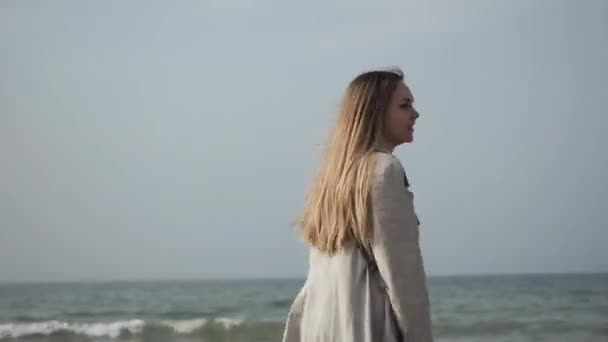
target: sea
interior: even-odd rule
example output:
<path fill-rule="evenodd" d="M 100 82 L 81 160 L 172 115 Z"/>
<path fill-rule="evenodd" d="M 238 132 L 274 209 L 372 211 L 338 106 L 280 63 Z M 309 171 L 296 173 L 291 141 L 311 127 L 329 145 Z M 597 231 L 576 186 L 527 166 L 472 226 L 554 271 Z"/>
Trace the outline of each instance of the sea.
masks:
<path fill-rule="evenodd" d="M 280 341 L 286 316 L 292 302 L 303 283 L 303 279 L 286 280 L 248 280 L 143 282 L 0 284 L 0 341 L 70 341 L 129 341 L 204 342 Z M 497 341 L 608 342 L 608 274 L 553 274 L 545 275 L 452 276 L 429 277 L 429 288 L 431 299 L 434 337 L 436 341 Z"/>

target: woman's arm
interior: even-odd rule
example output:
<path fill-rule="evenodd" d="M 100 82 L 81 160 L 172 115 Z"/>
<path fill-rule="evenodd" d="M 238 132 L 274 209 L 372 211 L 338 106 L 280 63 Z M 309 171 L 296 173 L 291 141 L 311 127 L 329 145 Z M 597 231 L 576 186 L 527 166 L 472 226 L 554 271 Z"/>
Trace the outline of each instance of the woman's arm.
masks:
<path fill-rule="evenodd" d="M 404 179 L 404 171 L 399 160 L 392 156 L 382 157 L 378 159 L 377 171 L 372 191 L 372 203 L 374 222 L 372 250 L 380 273 L 386 285 L 389 298 L 400 326 L 408 341 L 423 342 L 433 341 L 431 328 L 430 307 L 425 273 L 419 243 L 418 220 L 413 207 L 413 194 L 405 188 Z"/>
<path fill-rule="evenodd" d="M 302 314 L 304 309 L 304 305 L 306 294 L 306 282 L 300 290 L 290 308 L 286 322 L 286 325 L 283 334 L 282 342 L 296 342 L 301 340 L 301 322 Z"/>

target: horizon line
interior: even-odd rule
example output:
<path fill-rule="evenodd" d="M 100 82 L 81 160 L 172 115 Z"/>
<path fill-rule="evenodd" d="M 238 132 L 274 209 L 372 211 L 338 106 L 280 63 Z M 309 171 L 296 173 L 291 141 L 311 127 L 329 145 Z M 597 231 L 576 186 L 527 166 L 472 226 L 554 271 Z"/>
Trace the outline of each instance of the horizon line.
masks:
<path fill-rule="evenodd" d="M 306 279 L 306 275 L 301 276 L 243 277 L 213 277 L 153 278 L 131 279 L 110 279 L 106 280 L 100 279 L 83 279 L 77 280 L 73 279 L 63 280 L 28 280 L 0 281 L 0 286 L 7 285 L 58 285 L 81 284 L 117 284 L 140 283 L 172 283 L 181 282 L 185 283 L 204 282 L 239 282 L 274 281 L 302 281 Z M 468 278 L 485 277 L 518 276 L 532 276 L 589 275 L 608 275 L 608 271 L 549 271 L 545 272 L 541 271 L 539 272 L 516 272 L 494 273 L 470 273 L 438 274 L 428 275 L 427 279 L 440 278 Z"/>

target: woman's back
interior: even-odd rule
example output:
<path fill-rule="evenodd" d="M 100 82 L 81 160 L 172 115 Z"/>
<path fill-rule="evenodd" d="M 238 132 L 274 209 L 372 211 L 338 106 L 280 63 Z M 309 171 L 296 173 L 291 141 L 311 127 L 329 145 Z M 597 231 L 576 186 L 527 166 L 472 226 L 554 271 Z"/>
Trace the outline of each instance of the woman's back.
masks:
<path fill-rule="evenodd" d="M 310 250 L 310 268 L 307 281 L 290 315 L 290 319 L 300 320 L 291 323 L 301 327 L 297 330 L 298 335 L 289 336 L 291 330 L 286 331 L 286 341 L 393 341 L 397 342 L 398 331 L 391 313 L 390 303 L 387 299 L 384 291 L 372 277 L 374 276 L 367 267 L 367 261 L 356 246 L 350 245 L 332 256 L 314 249 Z"/>
<path fill-rule="evenodd" d="M 305 341 L 325 342 L 334 341 L 365 342 L 378 341 L 403 341 L 402 333 L 408 334 L 411 330 L 412 336 L 418 329 L 409 329 L 403 314 L 394 312 L 395 307 L 408 310 L 415 315 L 428 315 L 428 299 L 425 287 L 417 286 L 425 275 L 417 247 L 417 220 L 412 203 L 404 201 L 393 203 L 402 208 L 398 215 L 409 219 L 409 226 L 402 226 L 400 217 L 393 220 L 385 214 L 394 215 L 381 210 L 387 206 L 386 202 L 397 200 L 391 194 L 382 191 L 386 186 L 395 188 L 405 194 L 409 193 L 404 184 L 404 177 L 398 175 L 403 171 L 398 160 L 388 153 L 377 153 L 376 171 L 373 178 L 374 188 L 372 195 L 376 241 L 372 245 L 372 254 L 368 255 L 364 248 L 352 240 L 335 254 L 328 254 L 311 246 L 309 260 L 309 273 L 305 284 L 295 301 L 290 312 L 284 338 L 284 342 Z M 420 305 L 406 299 L 407 307 L 391 301 L 402 301 L 403 296 L 419 300 Z M 411 286 L 389 289 L 388 286 L 395 287 L 404 282 L 412 282 Z M 415 266 L 404 264 L 398 260 L 406 261 L 415 260 Z M 431 341 L 430 330 L 423 341 Z M 389 267 L 399 268 L 388 272 L 382 272 Z M 395 241 L 386 241 L 387 234 Z M 384 283 L 384 278 L 390 278 L 390 283 Z M 405 201 L 412 196 L 401 196 Z M 403 320 L 401 328 L 398 317 Z M 423 332 L 427 326 L 421 326 Z"/>

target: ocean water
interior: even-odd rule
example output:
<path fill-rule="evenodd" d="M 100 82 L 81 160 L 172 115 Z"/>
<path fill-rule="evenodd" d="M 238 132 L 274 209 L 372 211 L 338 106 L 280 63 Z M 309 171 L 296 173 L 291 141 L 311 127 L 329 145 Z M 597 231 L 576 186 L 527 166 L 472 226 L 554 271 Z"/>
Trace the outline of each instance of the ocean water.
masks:
<path fill-rule="evenodd" d="M 280 341 L 283 323 L 292 301 L 304 280 L 250 280 L 243 281 L 137 282 L 112 283 L 20 284 L 0 285 L 0 341 L 157 341 L 178 342 L 203 341 L 207 342 L 226 341 Z M 591 275 L 542 275 L 431 277 L 429 283 L 431 297 L 434 332 L 437 341 L 549 341 L 608 342 L 608 274 Z"/>

